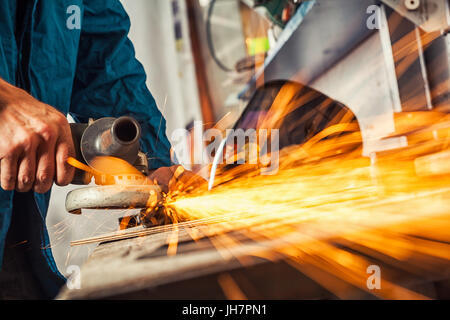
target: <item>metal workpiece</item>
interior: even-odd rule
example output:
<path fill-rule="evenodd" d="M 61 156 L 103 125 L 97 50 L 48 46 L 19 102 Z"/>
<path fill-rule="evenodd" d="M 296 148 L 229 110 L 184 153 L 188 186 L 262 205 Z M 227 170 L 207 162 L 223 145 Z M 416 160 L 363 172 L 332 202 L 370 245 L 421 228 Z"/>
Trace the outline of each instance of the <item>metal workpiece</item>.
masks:
<path fill-rule="evenodd" d="M 142 209 L 139 214 L 139 224 L 146 228 L 150 228 L 158 226 L 168 225 L 174 223 L 167 214 L 163 206 L 164 202 L 163 198 L 157 205 L 146 209 Z"/>
<path fill-rule="evenodd" d="M 67 211 L 73 214 L 81 214 L 81 209 L 128 209 L 154 207 L 162 200 L 162 194 L 160 186 L 156 185 L 111 185 L 107 186 L 97 186 L 81 188 L 72 191 L 67 194 L 65 205 Z"/>

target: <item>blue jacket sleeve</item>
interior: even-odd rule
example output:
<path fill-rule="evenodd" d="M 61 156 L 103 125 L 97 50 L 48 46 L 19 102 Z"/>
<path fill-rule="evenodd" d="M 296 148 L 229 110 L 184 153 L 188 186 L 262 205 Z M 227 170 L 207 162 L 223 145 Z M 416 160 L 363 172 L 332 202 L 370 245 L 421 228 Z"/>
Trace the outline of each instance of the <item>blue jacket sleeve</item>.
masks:
<path fill-rule="evenodd" d="M 127 35 L 130 27 L 130 20 L 119 0 L 85 0 L 76 69 L 71 102 L 70 112 L 76 119 L 99 118 L 109 116 L 116 117 L 124 115 L 131 115 L 139 121 L 142 127 L 141 147 L 148 157 L 150 169 L 171 165 L 170 154 L 170 144 L 166 136 L 166 123 L 145 83 L 146 77 L 143 67 L 135 57 L 134 48 Z"/>

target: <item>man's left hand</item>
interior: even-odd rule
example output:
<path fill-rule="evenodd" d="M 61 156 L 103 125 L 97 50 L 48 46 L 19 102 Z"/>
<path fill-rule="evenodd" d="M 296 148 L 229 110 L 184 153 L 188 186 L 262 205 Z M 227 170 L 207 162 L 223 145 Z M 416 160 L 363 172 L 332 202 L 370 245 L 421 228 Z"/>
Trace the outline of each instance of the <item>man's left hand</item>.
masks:
<path fill-rule="evenodd" d="M 176 192 L 174 191 L 184 192 L 182 191 L 188 192 L 194 189 L 206 187 L 206 180 L 191 171 L 187 170 L 180 165 L 175 165 L 170 167 L 162 167 L 155 170 L 149 175 L 149 179 L 156 184 L 160 185 L 163 192 Z"/>

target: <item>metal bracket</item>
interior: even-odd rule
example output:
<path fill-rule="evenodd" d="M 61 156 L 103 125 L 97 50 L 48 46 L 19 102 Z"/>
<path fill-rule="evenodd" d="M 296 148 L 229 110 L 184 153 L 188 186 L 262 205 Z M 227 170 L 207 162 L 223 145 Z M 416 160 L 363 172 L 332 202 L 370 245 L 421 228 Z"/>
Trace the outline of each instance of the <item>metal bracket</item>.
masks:
<path fill-rule="evenodd" d="M 448 0 L 381 0 L 381 1 L 418 26 L 427 32 L 433 32 L 437 31 L 446 32 L 450 31 L 450 17 Z"/>

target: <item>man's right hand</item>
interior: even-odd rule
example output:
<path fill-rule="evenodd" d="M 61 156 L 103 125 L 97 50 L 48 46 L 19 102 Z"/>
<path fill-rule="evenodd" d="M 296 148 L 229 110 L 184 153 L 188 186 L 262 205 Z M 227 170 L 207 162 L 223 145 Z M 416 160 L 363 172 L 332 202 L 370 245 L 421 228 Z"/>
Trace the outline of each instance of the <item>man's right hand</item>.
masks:
<path fill-rule="evenodd" d="M 74 156 L 74 148 L 69 124 L 65 116 L 54 108 L 37 100 L 23 90 L 13 86 L 1 79 L 0 80 L 0 177 L 1 187 L 5 190 L 16 190 L 20 192 L 26 192 L 33 188 L 35 192 L 46 193 L 55 181 L 59 185 L 67 185 L 72 181 L 74 170 L 66 161 L 69 156 Z"/>

